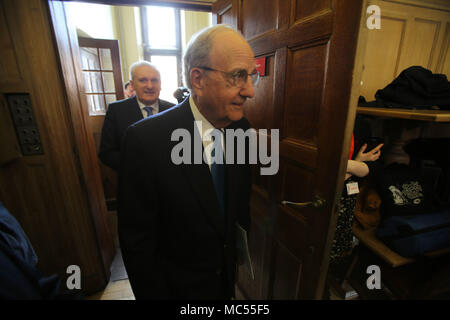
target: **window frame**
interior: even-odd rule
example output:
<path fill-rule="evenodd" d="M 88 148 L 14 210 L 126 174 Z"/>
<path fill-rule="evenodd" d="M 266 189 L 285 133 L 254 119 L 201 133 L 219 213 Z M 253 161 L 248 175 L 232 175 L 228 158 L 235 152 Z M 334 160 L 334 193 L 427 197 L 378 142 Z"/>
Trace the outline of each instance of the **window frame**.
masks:
<path fill-rule="evenodd" d="M 144 60 L 151 62 L 151 56 L 175 56 L 177 61 L 177 82 L 178 87 L 182 86 L 182 55 L 181 32 L 181 17 L 180 8 L 175 7 L 171 6 L 165 6 L 174 9 L 175 21 L 175 25 L 176 49 L 159 49 L 151 48 L 149 38 L 147 6 L 140 6 L 141 22 L 141 27 L 143 43 L 143 48 Z"/>

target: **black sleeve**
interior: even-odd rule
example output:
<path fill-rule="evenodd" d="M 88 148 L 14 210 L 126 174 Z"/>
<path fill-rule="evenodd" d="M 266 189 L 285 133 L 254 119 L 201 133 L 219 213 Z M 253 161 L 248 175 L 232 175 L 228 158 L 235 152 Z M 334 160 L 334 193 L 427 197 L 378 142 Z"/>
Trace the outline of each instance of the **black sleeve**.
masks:
<path fill-rule="evenodd" d="M 145 156 L 145 149 L 139 135 L 135 131 L 136 127 L 129 127 L 126 132 L 123 141 L 121 156 L 121 163 L 119 175 L 118 204 L 118 226 L 119 238 L 125 267 L 136 299 L 163 299 L 168 297 L 167 286 L 161 271 L 160 262 L 156 257 L 158 233 L 159 208 L 154 171 L 145 173 L 144 169 L 151 165 L 150 158 Z"/>
<path fill-rule="evenodd" d="M 104 121 L 102 129 L 100 145 L 99 152 L 99 157 L 102 162 L 109 167 L 117 171 L 119 170 L 120 162 L 120 139 L 117 138 L 118 130 L 116 122 L 114 109 L 113 105 L 110 105 L 107 111 Z"/>

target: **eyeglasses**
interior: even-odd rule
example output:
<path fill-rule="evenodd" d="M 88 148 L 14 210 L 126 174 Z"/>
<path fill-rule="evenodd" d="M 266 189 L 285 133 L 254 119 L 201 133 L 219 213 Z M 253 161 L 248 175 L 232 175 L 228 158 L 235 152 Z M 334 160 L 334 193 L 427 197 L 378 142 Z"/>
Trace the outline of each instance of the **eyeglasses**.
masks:
<path fill-rule="evenodd" d="M 233 86 L 241 88 L 245 86 L 247 82 L 249 76 L 254 87 L 258 82 L 260 77 L 260 75 L 258 71 L 256 71 L 252 72 L 254 73 L 248 74 L 248 72 L 244 69 L 239 70 L 232 72 L 227 72 L 220 70 L 219 70 L 204 66 L 198 66 L 198 68 L 204 69 L 210 71 L 214 71 L 223 73 L 230 81 Z"/>

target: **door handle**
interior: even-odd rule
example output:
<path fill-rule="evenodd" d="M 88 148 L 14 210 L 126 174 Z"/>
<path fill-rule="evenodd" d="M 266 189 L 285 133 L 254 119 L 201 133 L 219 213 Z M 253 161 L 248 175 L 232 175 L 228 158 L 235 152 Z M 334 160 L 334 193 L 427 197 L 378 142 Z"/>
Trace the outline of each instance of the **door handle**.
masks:
<path fill-rule="evenodd" d="M 324 207 L 326 203 L 326 200 L 325 200 L 320 197 L 316 195 L 314 201 L 304 202 L 303 203 L 287 201 L 285 200 L 284 200 L 280 202 L 284 205 L 288 205 L 299 208 L 305 208 L 309 207 L 320 208 Z"/>

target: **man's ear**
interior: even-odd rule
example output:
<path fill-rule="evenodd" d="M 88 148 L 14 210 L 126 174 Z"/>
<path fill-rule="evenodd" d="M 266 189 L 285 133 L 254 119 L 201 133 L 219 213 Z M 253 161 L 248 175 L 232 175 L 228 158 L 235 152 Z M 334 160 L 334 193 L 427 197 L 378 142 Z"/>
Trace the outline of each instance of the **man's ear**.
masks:
<path fill-rule="evenodd" d="M 190 78 L 193 91 L 195 89 L 198 95 L 201 92 L 204 86 L 204 76 L 203 72 L 199 69 L 197 68 L 193 68 L 190 73 Z"/>

